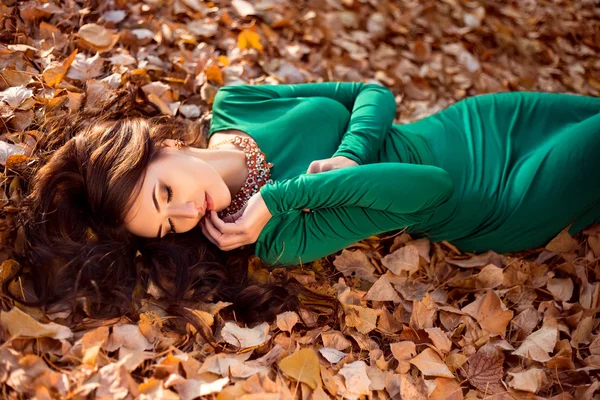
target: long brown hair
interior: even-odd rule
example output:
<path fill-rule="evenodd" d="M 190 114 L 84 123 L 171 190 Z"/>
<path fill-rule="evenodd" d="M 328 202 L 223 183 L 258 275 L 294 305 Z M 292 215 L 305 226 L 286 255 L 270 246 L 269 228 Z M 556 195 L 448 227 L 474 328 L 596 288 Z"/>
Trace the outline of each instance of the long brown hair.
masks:
<path fill-rule="evenodd" d="M 139 93 L 133 90 L 123 90 L 104 105 L 102 113 L 87 111 L 49 116 L 39 125 L 45 136 L 37 144 L 38 165 L 21 172 L 28 175 L 31 189 L 14 224 L 24 227 L 26 246 L 19 259 L 18 270 L 2 284 L 2 292 L 14 301 L 37 307 L 69 303 L 72 312 L 80 305 L 89 317 L 101 319 L 129 315 L 136 319 L 136 290 L 147 290 L 151 282 L 163 292 L 168 314 L 184 318 L 202 334 L 202 326 L 186 308 L 200 302 L 220 300 L 232 302 L 237 316 L 249 323 L 273 319 L 280 312 L 300 309 L 299 295 L 325 300 L 329 298 L 307 290 L 295 280 L 282 280 L 259 284 L 248 280 L 248 258 L 251 249 L 225 254 L 206 239 L 199 228 L 162 239 L 142 239 L 127 232 L 123 224 L 126 212 L 141 184 L 146 168 L 157 156 L 160 142 L 168 138 L 180 138 L 190 145 L 206 148 L 208 124 L 206 119 L 190 122 L 176 118 L 152 115 L 155 110 L 142 108 L 136 100 Z M 10 283 L 19 278 L 30 281 L 37 299 L 31 301 L 19 298 L 9 290 Z"/>

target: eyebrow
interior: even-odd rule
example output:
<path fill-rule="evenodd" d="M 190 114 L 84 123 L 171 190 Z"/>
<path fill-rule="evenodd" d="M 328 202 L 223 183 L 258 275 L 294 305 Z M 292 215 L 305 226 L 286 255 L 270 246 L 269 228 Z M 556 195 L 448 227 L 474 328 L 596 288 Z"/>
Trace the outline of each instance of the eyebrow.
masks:
<path fill-rule="evenodd" d="M 156 196 L 156 184 L 157 186 L 156 182 L 155 184 L 152 191 L 152 198 L 156 209 L 160 214 L 160 209 Z M 161 238 L 162 226 L 161 224 L 159 227 L 159 229 L 156 238 L 160 239 Z"/>

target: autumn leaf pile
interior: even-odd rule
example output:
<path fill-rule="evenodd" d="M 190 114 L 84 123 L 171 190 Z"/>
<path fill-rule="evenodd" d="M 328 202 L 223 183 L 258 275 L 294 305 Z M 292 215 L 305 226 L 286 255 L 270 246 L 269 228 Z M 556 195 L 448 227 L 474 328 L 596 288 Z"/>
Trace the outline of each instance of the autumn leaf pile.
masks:
<path fill-rule="evenodd" d="M 345 310 L 337 322 L 319 328 L 314 311 L 282 313 L 275 322 L 249 327 L 237 322 L 225 303 L 199 305 L 193 312 L 212 330 L 217 346 L 213 348 L 188 324 L 186 336 L 164 329 L 170 318 L 157 305 L 161 294 L 151 289 L 143 300 L 138 323 L 125 319 L 97 322 L 94 329 L 79 330 L 66 327 L 69 315 L 44 313 L 3 301 L 0 316 L 0 398 L 192 399 L 200 396 L 219 399 L 427 399 L 594 399 L 600 396 L 600 347 L 599 330 L 600 224 L 572 238 L 564 231 L 545 247 L 515 254 L 462 254 L 450 242 L 434 243 L 399 232 L 367 239 L 339 253 L 288 272 L 306 286 L 336 295 Z M 295 83 L 336 80 L 377 82 L 390 88 L 396 96 L 399 123 L 409 122 L 433 113 L 466 96 L 508 90 L 539 90 L 600 96 L 600 8 L 597 1 L 389 0 L 264 0 L 258 1 L 138 0 L 4 0 L 0 7 L 0 162 L 2 166 L 0 200 L 3 211 L 0 221 L 0 282 L 15 265 L 12 252 L 22 248 L 22 236 L 7 229 L 7 216 L 23 195 L 22 183 L 10 168 L 29 159 L 32 147 L 43 133 L 32 129 L 32 122 L 55 110 L 98 110 L 98 104 L 129 84 L 142 89 L 140 99 L 164 114 L 196 119 L 208 113 L 219 86 L 240 83 Z M 258 281 L 274 273 L 252 259 L 250 275 Z"/>

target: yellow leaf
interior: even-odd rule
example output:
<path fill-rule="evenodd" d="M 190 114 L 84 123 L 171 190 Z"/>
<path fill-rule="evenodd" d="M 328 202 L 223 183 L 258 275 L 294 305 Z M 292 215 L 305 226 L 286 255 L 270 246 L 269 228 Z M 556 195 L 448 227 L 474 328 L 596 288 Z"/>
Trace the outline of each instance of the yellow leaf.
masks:
<path fill-rule="evenodd" d="M 217 58 L 218 63 L 222 65 L 223 66 L 229 66 L 230 64 L 230 62 L 227 56 L 222 55 Z"/>
<path fill-rule="evenodd" d="M 295 380 L 306 384 L 314 390 L 321 385 L 320 370 L 320 366 L 316 352 L 311 348 L 305 348 L 283 359 L 279 363 L 279 367 L 282 372 Z"/>
<path fill-rule="evenodd" d="M 62 64 L 51 66 L 44 71 L 42 75 L 45 81 L 48 85 L 53 87 L 57 85 L 61 82 L 75 58 L 78 52 L 77 48 Z"/>
<path fill-rule="evenodd" d="M 240 33 L 238 37 L 238 47 L 242 49 L 247 49 L 254 48 L 262 52 L 264 48 L 260 42 L 260 38 L 259 34 L 249 29 L 243 29 Z"/>
<path fill-rule="evenodd" d="M 221 69 L 216 65 L 214 64 L 205 69 L 205 73 L 207 77 L 208 80 L 211 81 L 215 82 L 221 85 L 223 85 L 223 77 Z"/>
<path fill-rule="evenodd" d="M 360 333 L 366 334 L 376 328 L 377 317 L 381 314 L 381 310 L 376 310 L 359 306 L 351 305 L 346 305 L 345 308 L 346 313 L 345 320 L 347 327 L 355 327 Z"/>
<path fill-rule="evenodd" d="M 15 167 L 17 165 L 30 159 L 26 156 L 18 154 L 13 154 L 8 157 L 6 163 L 6 167 L 7 169 L 11 169 Z"/>

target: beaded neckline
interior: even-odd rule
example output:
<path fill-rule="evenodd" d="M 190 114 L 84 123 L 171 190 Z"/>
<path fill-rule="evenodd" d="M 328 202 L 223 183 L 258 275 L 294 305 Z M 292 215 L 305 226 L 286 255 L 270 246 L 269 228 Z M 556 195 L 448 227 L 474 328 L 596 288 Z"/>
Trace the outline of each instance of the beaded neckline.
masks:
<path fill-rule="evenodd" d="M 234 214 L 244 207 L 244 206 L 252 196 L 259 191 L 261 187 L 268 183 L 274 183 L 270 177 L 270 170 L 274 165 L 266 160 L 266 156 L 260 149 L 255 140 L 249 137 L 235 136 L 232 138 L 223 141 L 211 146 L 211 148 L 226 143 L 232 143 L 242 149 L 245 154 L 245 159 L 248 170 L 248 175 L 242 187 L 233 198 L 231 204 L 226 208 L 216 214 L 221 218 Z"/>

